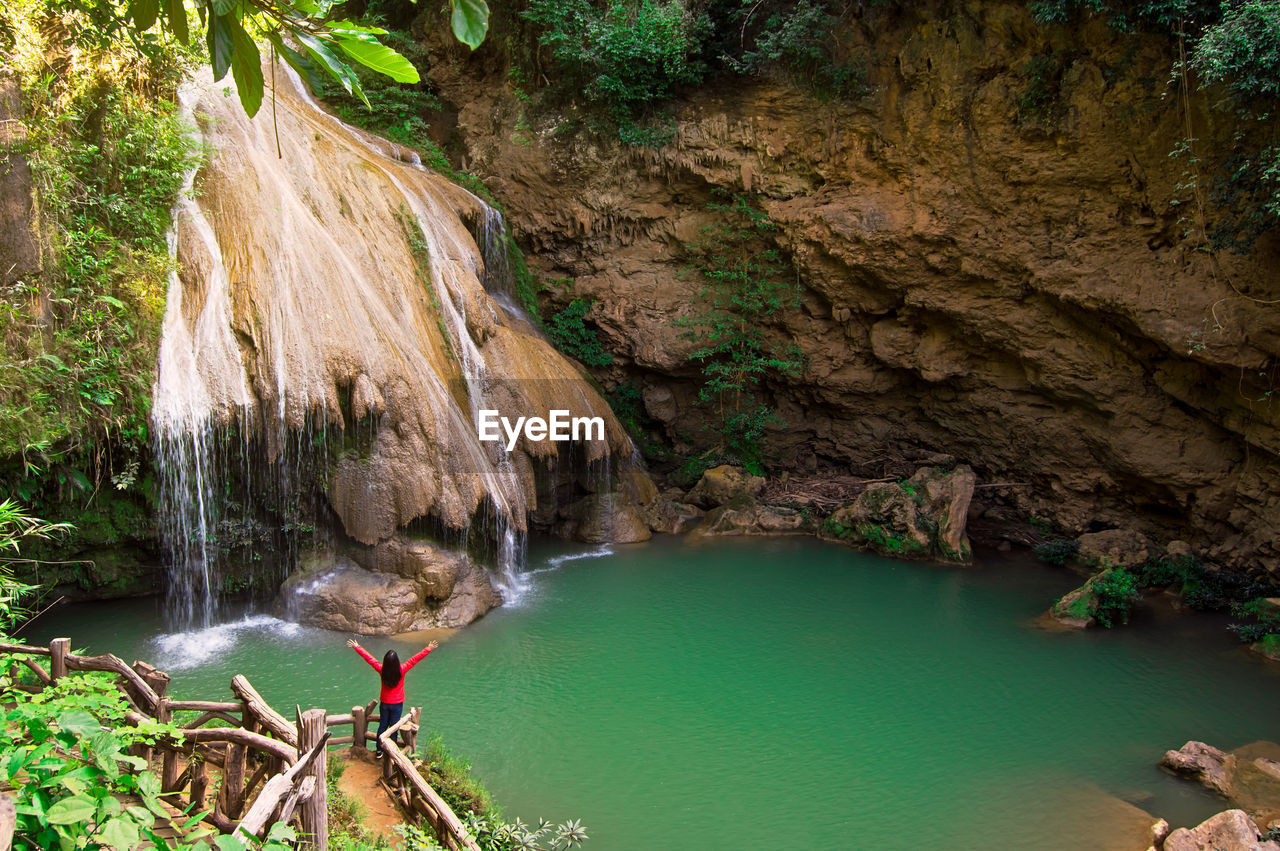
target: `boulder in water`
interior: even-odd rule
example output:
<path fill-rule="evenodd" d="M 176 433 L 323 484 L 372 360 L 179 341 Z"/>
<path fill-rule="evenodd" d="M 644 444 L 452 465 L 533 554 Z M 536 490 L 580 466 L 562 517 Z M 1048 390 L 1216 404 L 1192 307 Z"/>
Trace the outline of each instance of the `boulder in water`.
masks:
<path fill-rule="evenodd" d="M 934 556 L 953 561 L 966 562 L 972 557 L 965 526 L 975 484 L 975 476 L 969 467 L 962 465 L 949 471 L 937 466 L 920 468 L 910 479 L 898 483 L 880 482 L 869 485 L 854 502 L 837 510 L 823 523 L 819 537 L 867 546 L 883 554 L 899 557 Z"/>
<path fill-rule="evenodd" d="M 305 559 L 301 569 L 288 578 L 281 589 L 276 608 L 298 622 L 327 629 L 370 635 L 383 635 L 430 628 L 459 627 L 471 623 L 502 601 L 485 571 L 464 554 L 444 551 L 425 543 L 398 541 L 398 546 L 374 548 L 358 556 L 361 561 L 376 563 L 380 569 L 372 570 L 347 557 L 321 553 Z"/>
<path fill-rule="evenodd" d="M 1205 743 L 1197 741 L 1188 741 L 1181 749 L 1167 751 L 1159 764 L 1177 774 L 1194 779 L 1211 790 L 1226 797 L 1231 797 L 1236 764 L 1235 757 Z"/>
<path fill-rule="evenodd" d="M 702 509 L 686 503 L 676 501 L 666 496 L 660 496 L 645 508 L 645 518 L 653 532 L 679 534 L 686 531 L 699 522 L 706 512 Z"/>
<path fill-rule="evenodd" d="M 1164 839 L 1163 851 L 1280 851 L 1280 843 L 1262 839 L 1257 826 L 1244 811 L 1236 809 L 1217 814 L 1193 829 L 1181 828 L 1172 832 Z"/>

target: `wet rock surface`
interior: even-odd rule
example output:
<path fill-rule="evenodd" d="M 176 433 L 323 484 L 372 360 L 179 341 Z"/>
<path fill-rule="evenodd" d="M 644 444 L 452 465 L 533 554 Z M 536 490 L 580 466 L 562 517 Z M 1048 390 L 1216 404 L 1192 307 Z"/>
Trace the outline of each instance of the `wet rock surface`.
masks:
<path fill-rule="evenodd" d="M 467 555 L 444 551 L 425 543 L 398 539 L 388 544 L 359 553 L 356 557 L 320 552 L 307 557 L 281 587 L 276 608 L 298 622 L 326 629 L 369 635 L 385 635 L 423 629 L 467 626 L 502 601 L 486 569 L 476 566 Z"/>
<path fill-rule="evenodd" d="M 1182 828 L 1171 832 L 1161 847 L 1166 851 L 1280 851 L 1280 842 L 1263 840 L 1256 824 L 1242 810 L 1229 810 L 1214 816 L 1192 829 Z"/>

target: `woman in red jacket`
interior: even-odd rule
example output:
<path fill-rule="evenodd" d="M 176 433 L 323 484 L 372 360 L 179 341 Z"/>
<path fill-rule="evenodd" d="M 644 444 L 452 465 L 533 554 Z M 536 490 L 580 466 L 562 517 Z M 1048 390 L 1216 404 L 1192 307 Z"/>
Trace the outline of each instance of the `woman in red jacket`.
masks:
<path fill-rule="evenodd" d="M 385 730 L 394 725 L 401 719 L 405 695 L 404 688 L 404 675 L 438 646 L 437 642 L 433 641 L 402 665 L 395 650 L 388 650 L 381 664 L 352 638 L 346 643 L 353 649 L 380 674 L 382 683 L 380 694 L 380 718 L 377 734 L 377 756 L 382 758 L 381 736 Z M 399 744 L 398 732 L 391 737 Z"/>

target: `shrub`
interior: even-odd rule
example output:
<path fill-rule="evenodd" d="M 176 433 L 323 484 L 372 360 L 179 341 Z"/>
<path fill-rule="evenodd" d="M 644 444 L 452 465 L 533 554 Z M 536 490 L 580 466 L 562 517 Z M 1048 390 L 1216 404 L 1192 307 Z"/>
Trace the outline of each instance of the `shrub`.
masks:
<path fill-rule="evenodd" d="M 653 106 L 670 98 L 680 87 L 695 84 L 703 78 L 707 68 L 698 58 L 707 24 L 705 17 L 694 13 L 680 0 L 609 0 L 602 8 L 584 0 L 532 0 L 521 16 L 540 27 L 539 44 L 551 51 L 559 72 L 562 90 L 580 92 L 589 104 L 603 112 L 620 129 L 625 141 L 635 144 L 657 144 L 663 141 L 647 119 L 653 118 Z"/>
<path fill-rule="evenodd" d="M 1036 545 L 1033 549 L 1033 554 L 1042 561 L 1057 566 L 1062 566 L 1076 558 L 1079 553 L 1080 545 L 1078 540 L 1061 538 L 1052 540 Z"/>
<path fill-rule="evenodd" d="M 1119 623 L 1127 623 L 1133 604 L 1140 599 L 1137 577 L 1122 568 L 1110 568 L 1098 574 L 1091 581 L 1091 589 L 1095 598 L 1093 615 L 1102 626 L 1110 628 Z"/>
<path fill-rule="evenodd" d="M 583 298 L 575 298 L 566 306 L 551 316 L 545 323 L 545 328 L 551 340 L 559 350 L 575 358 L 588 367 L 603 367 L 613 364 L 613 358 L 601 345 L 595 330 L 587 326 L 584 321 L 591 304 Z"/>
<path fill-rule="evenodd" d="M 764 331 L 784 308 L 799 306 L 801 288 L 794 270 L 772 242 L 773 224 L 749 197 L 732 195 L 726 202 L 712 202 L 707 208 L 722 215 L 719 226 L 704 229 L 702 240 L 687 247 L 704 282 L 691 313 L 676 322 L 698 346 L 688 357 L 703 369 L 698 403 L 716 406 L 721 444 L 713 449 L 758 475 L 763 473 L 763 449 L 766 427 L 783 424 L 763 397 L 764 384 L 770 378 L 792 378 L 799 375 L 803 361 L 798 347 L 770 341 Z"/>
<path fill-rule="evenodd" d="M 860 63 L 838 60 L 834 34 L 841 19 L 830 4 L 821 0 L 802 0 L 794 4 L 777 4 L 774 9 L 761 11 L 758 1 L 743 4 L 728 16 L 732 31 L 740 34 L 736 51 L 731 46 L 724 58 L 729 68 L 740 73 L 758 75 L 776 70 L 796 82 L 805 85 L 820 100 L 861 96 L 867 92 L 864 67 Z"/>

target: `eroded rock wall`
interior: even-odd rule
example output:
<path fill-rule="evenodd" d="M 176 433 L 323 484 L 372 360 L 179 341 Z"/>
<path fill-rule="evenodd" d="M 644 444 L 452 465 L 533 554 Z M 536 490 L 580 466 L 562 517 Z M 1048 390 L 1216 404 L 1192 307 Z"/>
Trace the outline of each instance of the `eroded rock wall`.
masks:
<path fill-rule="evenodd" d="M 435 82 L 458 107 L 467 165 L 491 185 L 535 262 L 550 277 L 573 277 L 572 295 L 593 300 L 592 315 L 617 360 L 606 379 L 639 381 L 648 412 L 677 444 L 705 418 L 694 400 L 697 374 L 675 319 L 690 312 L 699 282 L 686 271 L 685 245 L 713 218 L 704 207 L 714 189 L 758 193 L 805 286 L 804 301 L 769 333 L 803 347 L 804 376 L 769 389 L 789 427 L 770 435 L 771 448 L 788 469 L 867 468 L 889 455 L 945 452 L 972 464 L 981 484 L 1016 483 L 979 491 L 978 500 L 1079 531 L 1138 525 L 1162 540 L 1181 536 L 1218 562 L 1280 574 L 1280 483 L 1278 414 L 1270 399 L 1280 340 L 1280 313 L 1279 240 L 1271 233 L 1247 256 L 1206 252 L 1196 206 L 1186 190 L 1188 161 L 1169 156 L 1189 122 L 1201 145 L 1224 144 L 1232 128 L 1198 95 L 1184 111 L 1170 81 L 1171 46 L 1157 39 L 1118 35 L 1103 24 L 1048 28 L 1033 21 L 1023 3 L 928 3 L 910 11 L 867 9 L 843 33 L 866 52 L 871 93 L 855 103 L 819 103 L 793 85 L 738 78 L 712 80 L 676 105 L 677 138 L 663 149 L 630 149 L 571 130 L 572 112 L 529 108 L 507 79 L 498 44 L 466 57 L 440 40 Z M 1051 54 L 1063 61 L 1061 78 L 1043 115 L 1018 117 L 1030 59 Z"/>

